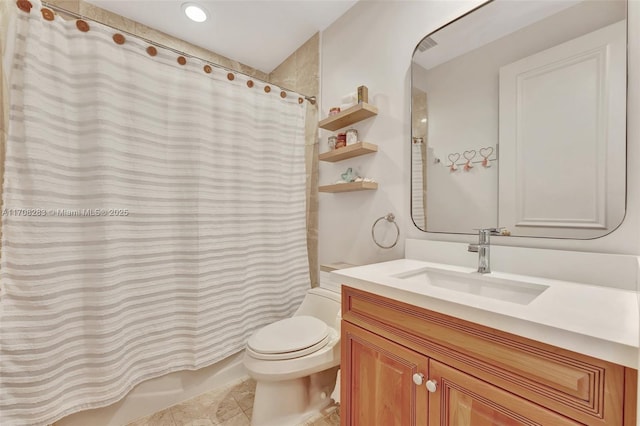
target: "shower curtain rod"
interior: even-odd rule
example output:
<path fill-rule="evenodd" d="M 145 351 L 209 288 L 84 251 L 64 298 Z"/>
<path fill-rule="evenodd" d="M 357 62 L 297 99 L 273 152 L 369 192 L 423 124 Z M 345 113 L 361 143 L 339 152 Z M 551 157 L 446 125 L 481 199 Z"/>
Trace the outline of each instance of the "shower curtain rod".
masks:
<path fill-rule="evenodd" d="M 87 20 L 101 24 L 123 33 L 139 39 L 157 47 L 171 51 L 182 56 L 188 57 L 200 60 L 212 66 L 231 72 L 240 74 L 267 84 L 273 84 L 273 83 L 260 79 L 240 71 L 233 69 L 224 66 L 173 48 L 154 41 L 127 31 L 85 16 L 68 10 L 59 6 L 54 5 L 45 1 L 41 1 L 42 5 L 55 11 L 69 15 L 80 19 Z M 296 93 L 303 97 L 313 105 L 316 103 L 316 96 L 308 96 L 284 87 L 278 86 L 285 91 Z"/>

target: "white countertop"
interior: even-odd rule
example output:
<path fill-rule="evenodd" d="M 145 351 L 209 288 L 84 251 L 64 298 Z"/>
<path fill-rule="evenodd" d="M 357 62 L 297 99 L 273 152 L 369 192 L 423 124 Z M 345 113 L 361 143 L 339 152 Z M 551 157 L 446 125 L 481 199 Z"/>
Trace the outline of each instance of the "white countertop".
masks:
<path fill-rule="evenodd" d="M 472 268 L 407 259 L 392 261 L 339 270 L 331 272 L 342 284 L 414 305 L 542 342 L 633 368 L 638 368 L 640 331 L 638 292 L 615 288 L 496 272 L 487 276 L 546 285 L 547 289 L 528 304 L 519 304 L 428 285 L 421 285 L 393 276 L 426 267 L 461 272 L 473 272 Z"/>

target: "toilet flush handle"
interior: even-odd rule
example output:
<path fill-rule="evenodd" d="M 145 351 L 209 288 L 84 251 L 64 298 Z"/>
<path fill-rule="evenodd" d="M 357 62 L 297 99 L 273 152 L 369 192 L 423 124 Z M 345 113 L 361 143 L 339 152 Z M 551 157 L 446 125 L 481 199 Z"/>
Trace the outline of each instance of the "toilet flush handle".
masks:
<path fill-rule="evenodd" d="M 416 385 L 420 386 L 423 382 L 425 377 L 422 373 L 415 373 L 413 376 L 413 381 Z"/>

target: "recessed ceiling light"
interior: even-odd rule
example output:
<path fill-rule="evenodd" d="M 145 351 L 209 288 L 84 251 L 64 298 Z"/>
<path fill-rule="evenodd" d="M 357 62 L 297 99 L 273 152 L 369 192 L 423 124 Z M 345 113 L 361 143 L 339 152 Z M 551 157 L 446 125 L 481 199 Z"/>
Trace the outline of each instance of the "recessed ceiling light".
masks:
<path fill-rule="evenodd" d="M 194 3 L 185 3 L 181 6 L 184 12 L 188 18 L 196 22 L 204 22 L 207 18 L 207 14 L 205 10 L 200 6 Z"/>

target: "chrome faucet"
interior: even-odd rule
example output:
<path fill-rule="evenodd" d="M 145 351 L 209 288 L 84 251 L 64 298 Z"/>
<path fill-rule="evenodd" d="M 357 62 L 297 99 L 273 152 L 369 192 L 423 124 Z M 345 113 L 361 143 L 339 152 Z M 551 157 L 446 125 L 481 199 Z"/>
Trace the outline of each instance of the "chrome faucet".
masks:
<path fill-rule="evenodd" d="M 490 235 L 500 235 L 501 228 L 484 228 L 482 229 L 478 229 L 479 234 L 478 235 L 479 239 L 477 244 L 469 244 L 468 249 L 469 252 L 478 252 L 478 267 L 477 272 L 483 274 L 491 272 L 490 265 Z"/>

